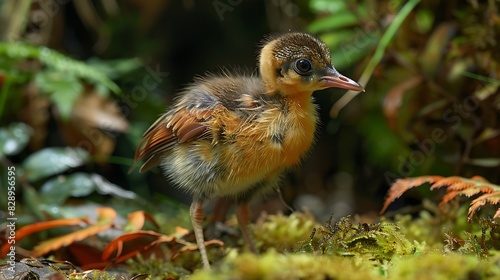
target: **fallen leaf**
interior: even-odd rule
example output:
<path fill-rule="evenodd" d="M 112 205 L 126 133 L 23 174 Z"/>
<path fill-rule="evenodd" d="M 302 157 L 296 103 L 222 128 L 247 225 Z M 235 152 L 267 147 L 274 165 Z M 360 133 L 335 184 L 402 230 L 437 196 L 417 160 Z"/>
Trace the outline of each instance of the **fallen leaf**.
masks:
<path fill-rule="evenodd" d="M 77 241 L 80 241 L 89 237 L 95 235 L 100 232 L 105 231 L 111 228 L 114 224 L 116 217 L 116 212 L 114 209 L 107 207 L 97 208 L 98 216 L 98 220 L 93 224 L 86 228 L 81 229 L 71 233 L 44 241 L 35 246 L 33 250 L 33 257 L 39 257 L 51 251 L 56 250 L 64 246 L 67 246 Z"/>
<path fill-rule="evenodd" d="M 135 231 L 137 232 L 127 233 L 122 235 L 116 238 L 109 243 L 108 244 L 103 251 L 101 259 L 104 261 L 110 261 L 114 252 L 116 252 L 112 258 L 117 259 L 123 255 L 123 247 L 125 242 L 146 238 L 148 239 L 146 246 L 151 244 L 155 240 L 159 240 L 162 236 L 166 242 L 174 241 L 175 237 L 171 236 L 166 237 L 162 234 L 152 231 Z M 143 246 L 139 248 L 134 248 L 129 252 L 124 255 L 134 255 L 142 251 L 145 247 Z M 117 264 L 118 262 L 116 259 L 115 261 Z"/>
<path fill-rule="evenodd" d="M 64 218 L 66 219 L 61 219 L 36 223 L 25 226 L 16 231 L 16 242 L 17 242 L 30 235 L 37 232 L 49 229 L 66 226 L 73 226 L 80 225 L 83 223 L 88 224 L 89 222 L 87 218 Z M 9 249 L 10 245 L 6 243 L 2 247 L 0 252 L 0 256 L 5 256 Z"/>

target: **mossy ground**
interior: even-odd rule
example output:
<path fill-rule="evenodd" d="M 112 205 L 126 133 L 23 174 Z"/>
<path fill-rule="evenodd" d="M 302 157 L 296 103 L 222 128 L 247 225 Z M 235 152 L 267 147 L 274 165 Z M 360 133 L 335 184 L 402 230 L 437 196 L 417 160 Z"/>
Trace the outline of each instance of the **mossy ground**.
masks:
<path fill-rule="evenodd" d="M 221 238 L 225 242 L 225 246 L 208 246 L 212 270 L 206 271 L 201 269 L 198 251 L 186 251 L 169 261 L 168 252 L 161 257 L 154 255 L 135 257 L 117 267 L 110 267 L 103 271 L 78 271 L 74 269 L 63 269 L 67 264 L 40 261 L 41 265 L 47 268 L 47 273 L 64 274 L 69 279 L 267 279 L 500 279 L 500 230 L 496 220 L 480 218 L 467 222 L 466 207 L 443 210 L 434 205 L 427 203 L 427 209 L 413 215 L 394 215 L 394 218 L 383 218 L 367 222 L 369 218 L 358 216 L 351 216 L 320 224 L 308 213 L 296 212 L 289 215 L 263 215 L 252 227 L 257 245 L 261 253 L 257 255 L 248 252 L 239 237 L 226 235 Z M 32 266 L 31 262 L 21 262 L 16 265 L 24 268 L 26 275 L 39 276 L 40 269 Z M 0 279 L 8 279 L 7 275 L 1 274 Z M 228 227 L 236 227 L 231 221 Z"/>

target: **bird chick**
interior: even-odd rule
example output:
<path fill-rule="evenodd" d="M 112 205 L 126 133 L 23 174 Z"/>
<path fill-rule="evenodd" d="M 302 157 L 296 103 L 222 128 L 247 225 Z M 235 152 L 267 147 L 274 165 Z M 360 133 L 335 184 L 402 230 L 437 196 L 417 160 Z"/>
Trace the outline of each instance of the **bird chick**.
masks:
<path fill-rule="evenodd" d="M 260 76 L 226 74 L 218 76 L 212 75 L 197 79 L 181 93 L 171 108 L 157 119 L 145 133 L 135 155 L 135 161 L 145 161 L 140 170 L 144 172 L 156 166 L 160 166 L 165 176 L 180 188 L 192 194 L 193 200 L 190 209 L 191 220 L 204 267 L 210 268 L 204 243 L 202 224 L 204 220 L 203 202 L 213 198 L 226 197 L 234 199 L 238 205 L 236 215 L 244 238 L 252 251 L 257 252 L 247 227 L 249 218 L 248 201 L 254 196 L 264 194 L 276 189 L 284 172 L 298 164 L 311 147 L 314 141 L 318 116 L 312 97 L 314 91 L 333 87 L 358 91 L 364 90 L 361 85 L 337 72 L 331 62 L 330 51 L 323 42 L 305 33 L 287 33 L 270 39 L 264 44 L 259 57 Z"/>

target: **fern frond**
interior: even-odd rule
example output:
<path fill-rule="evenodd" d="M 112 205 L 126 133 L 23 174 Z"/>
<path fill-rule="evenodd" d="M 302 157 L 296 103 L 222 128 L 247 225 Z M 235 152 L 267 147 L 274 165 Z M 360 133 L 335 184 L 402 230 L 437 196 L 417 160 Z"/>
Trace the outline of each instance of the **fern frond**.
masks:
<path fill-rule="evenodd" d="M 480 196 L 472 201 L 469 208 L 468 214 L 469 220 L 473 215 L 481 206 L 483 206 L 489 204 L 495 205 L 500 203 L 500 191 L 495 191 L 495 192 L 484 194 Z M 500 207 L 499 207 L 494 215 L 494 218 L 500 217 Z"/>
<path fill-rule="evenodd" d="M 393 184 L 389 190 L 381 212 L 381 213 L 385 212 L 390 204 L 395 200 L 400 197 L 408 190 L 412 188 L 417 187 L 425 183 L 430 183 L 431 185 L 430 189 L 432 190 L 444 187 L 446 188 L 446 193 L 440 203 L 441 205 L 447 203 L 458 196 L 462 196 L 471 197 L 477 195 L 481 195 L 473 200 L 470 205 L 468 214 L 469 220 L 479 208 L 487 204 L 500 204 L 500 186 L 490 183 L 484 178 L 479 176 L 475 176 L 469 179 L 456 176 L 449 177 L 435 176 L 422 176 L 420 177 L 399 179 Z M 494 217 L 500 217 L 500 207 L 495 213 Z"/>
<path fill-rule="evenodd" d="M 414 188 L 426 183 L 430 183 L 432 184 L 438 181 L 444 177 L 441 176 L 424 176 L 420 177 L 402 179 L 399 179 L 394 182 L 388 192 L 382 209 L 379 213 L 384 213 L 392 202 L 400 197 L 407 191 L 412 188 Z"/>
<path fill-rule="evenodd" d="M 38 60 L 48 67 L 64 73 L 71 74 L 79 78 L 85 79 L 92 83 L 104 86 L 113 92 L 117 94 L 121 92 L 121 89 L 110 79 L 103 73 L 96 68 L 88 65 L 83 62 L 73 59 L 47 47 L 30 45 L 22 42 L 0 42 L 0 57 L 3 57 L 15 60 L 32 59 Z"/>

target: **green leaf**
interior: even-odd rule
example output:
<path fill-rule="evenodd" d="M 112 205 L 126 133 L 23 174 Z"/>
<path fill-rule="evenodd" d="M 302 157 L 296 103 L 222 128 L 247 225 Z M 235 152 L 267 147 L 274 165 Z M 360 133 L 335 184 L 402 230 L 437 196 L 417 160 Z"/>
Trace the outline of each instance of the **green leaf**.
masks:
<path fill-rule="evenodd" d="M 309 5 L 311 10 L 312 11 L 318 13 L 336 13 L 341 12 L 347 9 L 347 6 L 345 1 L 341 0 L 312 0 Z"/>
<path fill-rule="evenodd" d="M 84 89 L 80 82 L 75 76 L 57 72 L 49 71 L 43 71 L 45 72 L 40 72 L 36 75 L 35 80 L 36 84 L 40 87 L 43 92 L 48 94 L 59 110 L 60 113 L 63 120 L 68 120 L 75 103 Z"/>
<path fill-rule="evenodd" d="M 96 191 L 101 194 L 109 195 L 126 199 L 137 199 L 138 197 L 135 193 L 127 190 L 125 190 L 118 186 L 109 182 L 103 177 L 97 174 L 91 174 L 78 172 L 70 175 L 59 176 L 48 181 L 41 186 L 40 195 L 41 201 L 46 204 L 61 205 L 70 197 L 82 197 L 90 195 L 92 192 Z"/>
<path fill-rule="evenodd" d="M 367 55 L 368 55 L 377 44 L 378 40 L 378 37 L 367 37 L 363 40 L 366 40 L 364 44 L 360 45 L 352 44 L 348 43 L 342 44 L 336 48 L 331 48 L 334 50 L 331 55 L 332 62 L 337 69 L 344 69 L 354 64 Z"/>
<path fill-rule="evenodd" d="M 113 78 L 117 78 L 124 75 L 129 73 L 145 65 L 143 63 L 140 59 L 136 58 L 121 59 L 108 61 L 104 61 L 97 59 L 93 58 L 88 60 L 88 64 L 92 67 L 96 69 L 108 77 Z"/>
<path fill-rule="evenodd" d="M 123 189 L 117 185 L 114 184 L 108 181 L 103 177 L 97 174 L 92 174 L 92 179 L 96 186 L 96 191 L 101 194 L 105 194 L 126 199 L 138 199 L 138 195 L 133 192 L 126 190 Z"/>
<path fill-rule="evenodd" d="M 86 196 L 92 193 L 95 189 L 95 184 L 90 175 L 86 173 L 79 172 L 66 176 L 59 176 L 50 180 L 43 184 L 40 190 L 40 197 L 42 202 L 46 204 L 58 205 L 62 205 L 69 197 L 81 197 Z"/>
<path fill-rule="evenodd" d="M 0 156 L 7 155 L 14 155 L 18 153 L 25 148 L 29 141 L 32 134 L 32 128 L 27 125 L 23 123 L 12 123 L 6 128 L 0 128 Z"/>
<path fill-rule="evenodd" d="M 32 154 L 25 159 L 22 165 L 26 176 L 29 181 L 35 181 L 42 178 L 60 173 L 72 168 L 80 166 L 87 162 L 90 158 L 88 152 L 80 148 L 60 147 L 52 147 L 50 148 L 46 148 Z"/>
<path fill-rule="evenodd" d="M 358 21 L 355 15 L 351 13 L 342 13 L 340 14 L 331 15 L 327 17 L 321 18 L 311 23 L 308 28 L 311 33 L 316 33 L 324 31 L 342 28 L 350 26 L 357 23 Z"/>
<path fill-rule="evenodd" d="M 79 61 L 66 56 L 58 52 L 45 47 L 34 46 L 21 42 L 0 42 L 0 57 L 13 60 L 34 59 L 38 60 L 48 67 L 49 70 L 55 70 L 66 75 L 72 75 L 78 78 L 84 79 L 94 84 L 98 85 L 100 84 L 105 86 L 115 93 L 121 93 L 121 89 L 110 79 L 103 73 L 96 68 L 88 65 L 84 62 Z"/>

